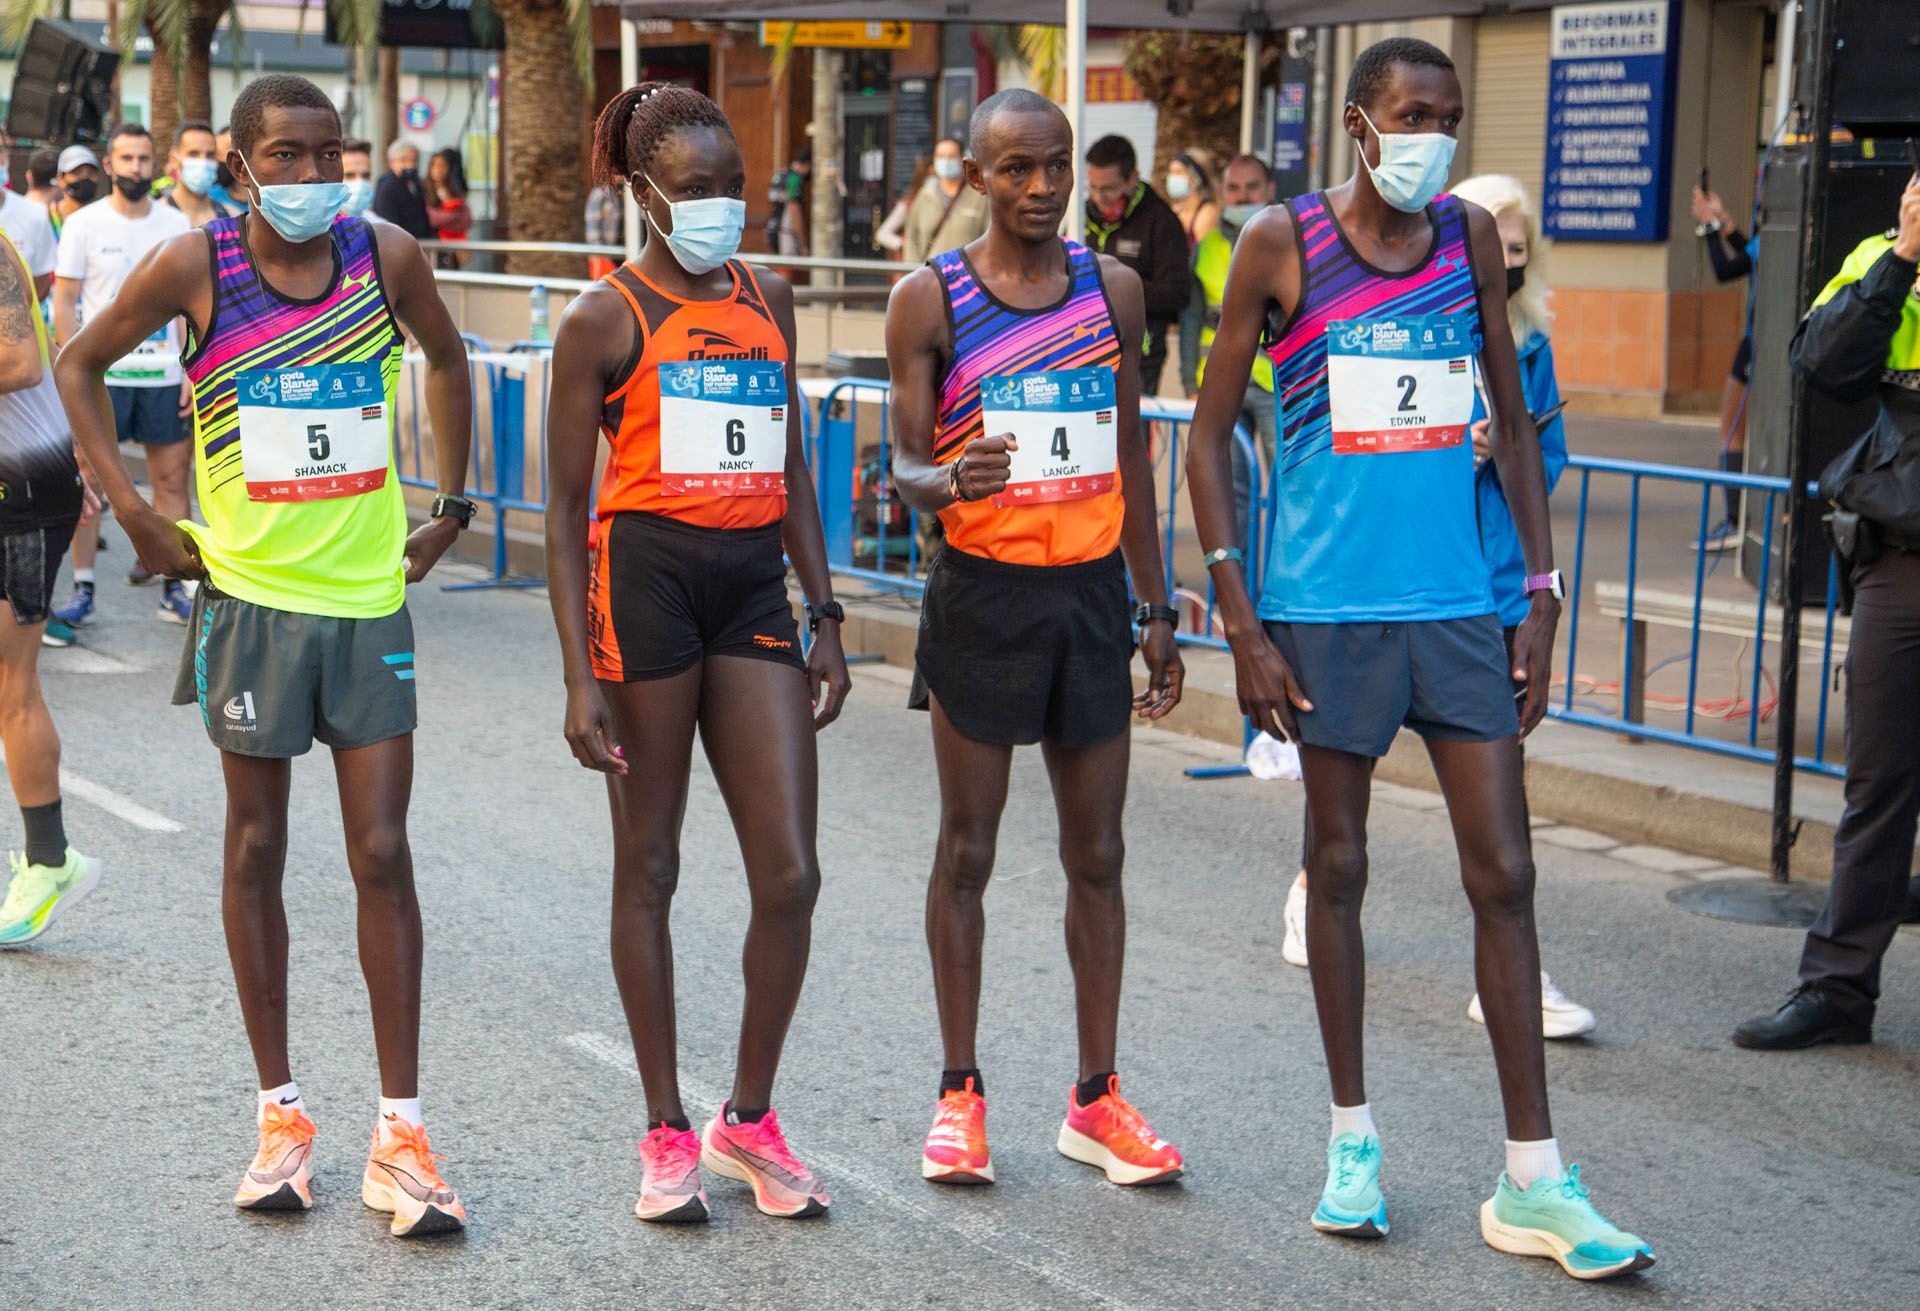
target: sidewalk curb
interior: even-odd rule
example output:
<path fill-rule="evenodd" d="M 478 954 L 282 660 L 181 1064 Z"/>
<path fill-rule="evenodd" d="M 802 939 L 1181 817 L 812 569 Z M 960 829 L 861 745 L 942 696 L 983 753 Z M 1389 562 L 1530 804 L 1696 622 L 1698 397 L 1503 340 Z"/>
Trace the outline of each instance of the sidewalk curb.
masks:
<path fill-rule="evenodd" d="M 1770 863 L 1771 819 L 1769 811 L 1672 787 L 1530 758 L 1526 768 L 1529 805 L 1534 814 L 1565 824 L 1605 834 L 1624 844 L 1659 846 L 1747 869 L 1766 869 Z M 889 665 L 912 669 L 918 622 L 918 602 L 882 599 L 870 593 L 842 592 L 838 595 L 848 612 L 842 635 L 845 651 L 881 656 Z M 1243 721 L 1234 697 L 1189 682 L 1180 707 L 1157 726 L 1236 748 L 1242 743 Z M 1440 790 L 1418 736 L 1403 731 L 1376 770 L 1380 780 L 1433 792 Z M 1796 881 L 1824 883 L 1831 879 L 1833 825 L 1806 816 L 1794 852 L 1793 870 Z M 1144 676 L 1136 665 L 1135 686 L 1144 686 Z"/>

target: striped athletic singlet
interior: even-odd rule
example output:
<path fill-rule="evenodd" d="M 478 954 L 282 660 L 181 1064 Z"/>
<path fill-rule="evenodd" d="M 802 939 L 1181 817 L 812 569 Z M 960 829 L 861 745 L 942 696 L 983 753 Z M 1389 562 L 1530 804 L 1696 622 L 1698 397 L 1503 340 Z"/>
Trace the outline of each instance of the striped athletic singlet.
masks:
<path fill-rule="evenodd" d="M 984 435 L 981 379 L 1040 371 L 1101 368 L 1117 373 L 1122 353 L 1096 255 L 1078 242 L 1062 240 L 1072 278 L 1065 296 L 1053 306 L 1023 311 L 997 300 L 978 278 L 963 250 L 948 251 L 929 261 L 945 284 L 952 354 L 941 385 L 933 448 L 936 465 L 957 459 L 967 442 Z M 1117 467 L 1109 490 L 1080 499 L 999 508 L 989 499 L 953 504 L 939 511 L 948 544 L 961 551 L 1010 564 L 1057 566 L 1103 559 L 1117 549 L 1124 510 Z"/>
<path fill-rule="evenodd" d="M 201 229 L 210 242 L 214 286 L 210 321 L 182 358 L 194 394 L 197 492 L 206 525 L 187 522 L 214 585 L 225 594 L 278 610 L 345 618 L 373 618 L 391 614 L 404 604 L 405 507 L 392 460 L 392 423 L 403 340 L 384 296 L 373 230 L 362 218 L 338 217 L 331 228 L 335 275 L 327 292 L 312 300 L 291 299 L 264 282 L 246 247 L 242 218 L 218 218 Z"/>
<path fill-rule="evenodd" d="M 1426 258 L 1406 272 L 1381 271 L 1363 260 L 1333 217 L 1321 192 L 1289 200 L 1303 266 L 1299 305 L 1286 323 L 1268 325 L 1282 443 L 1274 477 L 1274 520 L 1259 617 L 1295 623 L 1444 620 L 1491 613 L 1495 607 L 1477 528 L 1473 453 L 1467 430 L 1473 402 L 1473 370 L 1482 334 L 1466 218 L 1461 201 L 1443 194 L 1426 209 L 1435 234 Z"/>
<path fill-rule="evenodd" d="M 785 408 L 790 402 L 789 351 L 749 265 L 735 259 L 726 264 L 734 283 L 729 296 L 715 301 L 685 301 L 656 287 L 630 262 L 600 280 L 621 293 L 636 321 L 634 345 L 622 382 L 604 401 L 602 423 L 611 451 L 599 492 L 596 511 L 601 520 L 616 512 L 641 511 L 704 527 L 730 529 L 761 527 L 785 517 L 786 492 L 707 494 L 684 489 L 702 482 L 672 472 L 663 480 L 663 442 L 687 435 L 663 433 L 662 366 L 689 365 L 689 374 L 705 373 L 700 366 L 725 364 L 750 373 L 755 366 L 780 365 L 782 376 L 777 418 L 784 436 Z M 675 456 L 712 470 L 726 461 L 725 435 L 716 428 L 711 441 Z M 757 407 L 762 418 L 775 407 L 770 404 Z"/>

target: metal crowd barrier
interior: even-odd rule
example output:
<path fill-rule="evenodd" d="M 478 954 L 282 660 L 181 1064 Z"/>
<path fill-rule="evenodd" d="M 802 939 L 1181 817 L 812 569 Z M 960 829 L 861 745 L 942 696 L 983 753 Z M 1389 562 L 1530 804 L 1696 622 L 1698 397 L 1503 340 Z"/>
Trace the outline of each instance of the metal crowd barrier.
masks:
<path fill-rule="evenodd" d="M 1792 488 L 1785 478 L 1572 455 L 1568 470 L 1579 475 L 1576 539 L 1565 614 L 1564 688 L 1547 712 L 1561 721 L 1758 762 L 1773 763 L 1776 750 L 1759 745 L 1760 723 L 1771 714 L 1772 702 L 1763 702 L 1769 622 L 1774 543 L 1783 532 L 1781 500 Z M 1745 717 L 1744 742 L 1699 732 L 1701 721 L 1709 716 L 1699 703 L 1703 622 L 1710 609 L 1723 613 L 1737 603 L 1706 598 L 1710 554 L 1695 549 L 1691 561 L 1692 584 L 1685 624 L 1687 651 L 1645 669 L 1646 652 L 1639 647 L 1649 611 L 1642 603 L 1642 489 L 1647 482 L 1700 489 L 1696 540 L 1705 540 L 1713 514 L 1713 502 L 1723 488 L 1732 487 L 1748 496 L 1748 520 L 1759 530 L 1758 573 L 1753 582 L 1750 625 L 1751 663 L 1744 706 L 1737 696 L 1722 718 Z M 1585 585 L 1593 481 L 1596 476 L 1625 479 L 1628 485 L 1627 542 L 1621 655 L 1616 707 L 1613 712 L 1575 700 L 1581 684 L 1595 681 L 1578 673 L 1579 639 L 1584 614 L 1599 605 Z M 1837 567 L 1830 559 L 1819 645 L 1821 670 L 1812 755 L 1795 755 L 1795 768 L 1832 777 L 1844 777 L 1844 764 L 1827 759 L 1828 719 L 1833 688 L 1836 619 L 1839 594 Z M 1680 729 L 1646 722 L 1647 678 L 1682 659 L 1687 673 Z M 1779 661 L 1801 659 L 1801 651 L 1780 649 Z M 1817 504 L 1817 485 L 1809 484 L 1805 492 Z"/>

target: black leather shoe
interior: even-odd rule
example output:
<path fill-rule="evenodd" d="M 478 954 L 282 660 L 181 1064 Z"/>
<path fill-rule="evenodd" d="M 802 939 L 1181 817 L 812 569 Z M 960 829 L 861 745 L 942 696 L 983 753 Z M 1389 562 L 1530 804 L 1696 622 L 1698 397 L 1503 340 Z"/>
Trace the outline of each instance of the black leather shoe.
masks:
<path fill-rule="evenodd" d="M 1758 1050 L 1790 1050 L 1807 1048 L 1820 1044 L 1856 1045 L 1871 1043 L 1871 1022 L 1848 1017 L 1827 993 L 1812 985 L 1802 985 L 1774 1014 L 1749 1020 L 1738 1026 L 1733 1033 L 1733 1043 L 1743 1048 Z"/>

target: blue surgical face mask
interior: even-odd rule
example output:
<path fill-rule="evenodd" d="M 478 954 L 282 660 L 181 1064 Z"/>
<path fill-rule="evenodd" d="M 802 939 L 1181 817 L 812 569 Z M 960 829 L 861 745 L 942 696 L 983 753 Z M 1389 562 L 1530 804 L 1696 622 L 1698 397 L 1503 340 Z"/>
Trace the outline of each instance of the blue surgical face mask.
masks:
<path fill-rule="evenodd" d="M 1360 110 L 1361 116 L 1380 142 L 1380 165 L 1367 165 L 1362 150 L 1361 160 L 1381 198 L 1393 208 L 1410 213 L 1421 212 L 1440 192 L 1446 183 L 1457 145 L 1456 139 L 1443 133 L 1410 133 L 1380 134 L 1364 111 Z"/>
<path fill-rule="evenodd" d="M 661 231 L 644 204 L 641 208 L 648 221 L 686 272 L 698 276 L 720 267 L 737 253 L 745 225 L 746 206 L 744 200 L 722 196 L 668 202 L 672 231 Z M 664 200 L 665 194 L 651 178 L 643 174 L 643 178 Z"/>
<path fill-rule="evenodd" d="M 934 159 L 933 170 L 938 178 L 945 181 L 952 181 L 960 178 L 963 173 L 963 162 L 959 159 L 942 157 Z"/>
<path fill-rule="evenodd" d="M 179 183 L 195 196 L 206 196 L 214 183 L 218 169 L 218 162 L 212 159 L 195 157 L 181 160 L 179 171 Z"/>
<path fill-rule="evenodd" d="M 1244 228 L 1265 206 L 1255 203 L 1247 203 L 1227 206 L 1222 211 L 1221 220 L 1223 224 L 1236 230 Z"/>
<path fill-rule="evenodd" d="M 374 184 L 371 179 L 358 178 L 346 181 L 346 198 L 341 207 L 341 212 L 347 215 L 356 217 L 364 214 L 369 207 L 374 194 Z"/>
<path fill-rule="evenodd" d="M 279 235 L 291 243 L 303 243 L 326 233 L 347 198 L 347 185 L 343 182 L 330 182 L 263 185 L 253 178 L 254 206 Z M 253 171 L 249 161 L 247 165 L 250 176 Z"/>
<path fill-rule="evenodd" d="M 1185 199 L 1192 191 L 1192 181 L 1185 173 L 1169 173 L 1166 178 L 1165 191 L 1168 199 L 1176 201 Z"/>

